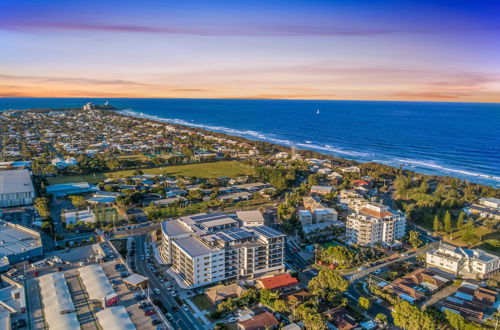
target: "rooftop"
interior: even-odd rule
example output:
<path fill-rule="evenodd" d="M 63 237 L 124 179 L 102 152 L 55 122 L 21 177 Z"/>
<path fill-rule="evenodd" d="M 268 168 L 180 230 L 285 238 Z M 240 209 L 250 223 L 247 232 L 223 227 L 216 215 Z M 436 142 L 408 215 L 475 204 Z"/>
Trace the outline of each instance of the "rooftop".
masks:
<path fill-rule="evenodd" d="M 28 230 L 24 230 L 24 227 L 9 224 L 4 221 L 0 221 L 0 257 L 12 255 L 22 253 L 26 251 L 40 247 L 42 244 L 39 235 L 32 234 Z"/>
<path fill-rule="evenodd" d="M 299 282 L 296 278 L 287 273 L 287 274 L 276 275 L 276 276 L 264 278 L 257 279 L 258 283 L 259 281 L 263 287 L 264 288 L 268 289 L 273 290 L 289 286 L 298 284 Z"/>
<path fill-rule="evenodd" d="M 265 222 L 264 218 L 259 210 L 254 210 L 250 211 L 237 211 L 236 214 L 237 217 L 244 222 L 259 222 L 263 224 Z"/>
<path fill-rule="evenodd" d="M 28 193 L 34 192 L 34 189 L 28 169 L 21 169 L 19 170 L 4 170 L 0 171 L 0 194 Z"/>
<path fill-rule="evenodd" d="M 209 254 L 212 250 L 206 246 L 196 238 L 191 236 L 192 237 L 183 238 L 175 240 L 174 243 L 179 246 L 182 250 L 190 256 L 193 257 Z"/>

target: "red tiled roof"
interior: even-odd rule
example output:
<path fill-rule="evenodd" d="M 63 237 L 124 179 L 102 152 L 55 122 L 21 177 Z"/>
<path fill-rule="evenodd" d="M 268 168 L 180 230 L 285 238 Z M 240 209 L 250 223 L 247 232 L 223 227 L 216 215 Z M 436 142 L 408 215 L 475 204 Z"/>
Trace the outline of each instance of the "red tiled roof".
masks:
<path fill-rule="evenodd" d="M 383 218 L 387 216 L 393 216 L 395 215 L 390 212 L 378 212 L 374 210 L 366 208 L 364 208 L 360 210 L 360 213 L 365 213 L 372 216 L 380 218 Z"/>
<path fill-rule="evenodd" d="M 273 290 L 281 288 L 292 285 L 298 284 L 300 282 L 294 277 L 293 277 L 289 274 L 283 274 L 281 275 L 277 275 L 272 277 L 257 279 L 262 285 L 264 288 L 268 289 Z"/>
<path fill-rule="evenodd" d="M 263 330 L 269 327 L 271 327 L 279 325 L 279 323 L 273 315 L 267 312 L 266 312 L 259 314 L 254 317 L 247 320 L 238 322 L 239 328 L 247 330 Z"/>

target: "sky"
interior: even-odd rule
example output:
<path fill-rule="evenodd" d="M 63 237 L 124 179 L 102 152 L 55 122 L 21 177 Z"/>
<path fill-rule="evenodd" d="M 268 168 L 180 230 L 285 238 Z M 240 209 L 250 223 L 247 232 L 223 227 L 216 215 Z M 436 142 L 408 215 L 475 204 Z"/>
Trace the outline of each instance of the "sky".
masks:
<path fill-rule="evenodd" d="M 86 0 L 0 0 L 0 97 L 151 97 L 174 98 L 273 98 L 296 99 L 437 101 L 468 102 L 500 102 L 500 1 L 476 0 L 394 1 L 390 0 L 302 1 L 256 0 L 252 1 Z"/>

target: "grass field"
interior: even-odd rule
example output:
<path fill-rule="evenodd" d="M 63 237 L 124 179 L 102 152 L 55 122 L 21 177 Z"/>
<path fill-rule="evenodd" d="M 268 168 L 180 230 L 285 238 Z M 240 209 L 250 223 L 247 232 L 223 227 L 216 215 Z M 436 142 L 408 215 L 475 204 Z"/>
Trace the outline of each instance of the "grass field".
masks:
<path fill-rule="evenodd" d="M 195 305 L 201 310 L 207 310 L 213 307 L 214 306 L 210 300 L 203 294 L 199 295 L 194 296 L 192 300 Z"/>
<path fill-rule="evenodd" d="M 220 161 L 221 162 L 191 164 L 174 166 L 167 166 L 158 168 L 142 169 L 145 174 L 151 174 L 156 175 L 163 174 L 169 176 L 175 176 L 179 175 L 184 176 L 194 176 L 202 178 L 214 178 L 223 176 L 230 177 L 235 177 L 245 175 L 253 174 L 254 172 L 253 168 L 237 161 Z M 105 172 L 85 175 L 65 176 L 61 176 L 50 178 L 48 180 L 49 184 L 56 184 L 74 182 L 86 182 L 94 184 L 107 178 L 119 178 L 133 175 L 134 170 L 124 170 L 126 171 Z"/>
<path fill-rule="evenodd" d="M 493 231 L 483 226 L 475 228 L 475 233 L 480 237 L 480 241 L 470 246 L 472 248 L 478 247 L 489 251 L 499 253 L 498 249 L 488 243 L 492 240 L 500 240 L 500 233 L 496 231 Z M 463 232 L 463 231 L 454 232 L 452 235 L 453 240 L 452 241 L 448 235 L 444 235 L 443 240 L 457 246 L 468 247 L 468 243 L 462 241 Z"/>

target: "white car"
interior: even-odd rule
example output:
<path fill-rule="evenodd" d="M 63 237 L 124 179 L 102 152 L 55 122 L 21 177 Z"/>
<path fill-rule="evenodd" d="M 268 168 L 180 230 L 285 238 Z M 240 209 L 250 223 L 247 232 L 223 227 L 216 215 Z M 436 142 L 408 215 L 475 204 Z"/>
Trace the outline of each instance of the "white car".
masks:
<path fill-rule="evenodd" d="M 228 322 L 233 323 L 237 322 L 238 319 L 235 317 L 230 317 L 229 319 L 228 317 Z"/>
<path fill-rule="evenodd" d="M 153 291 L 156 295 L 159 295 L 160 294 L 160 290 L 158 288 L 154 288 Z"/>
<path fill-rule="evenodd" d="M 170 293 L 172 294 L 171 295 L 172 297 L 176 297 L 177 295 L 178 294 L 174 291 Z"/>
<path fill-rule="evenodd" d="M 183 310 L 187 312 L 189 311 L 189 309 L 187 305 L 185 304 L 183 304 L 182 307 Z"/>

